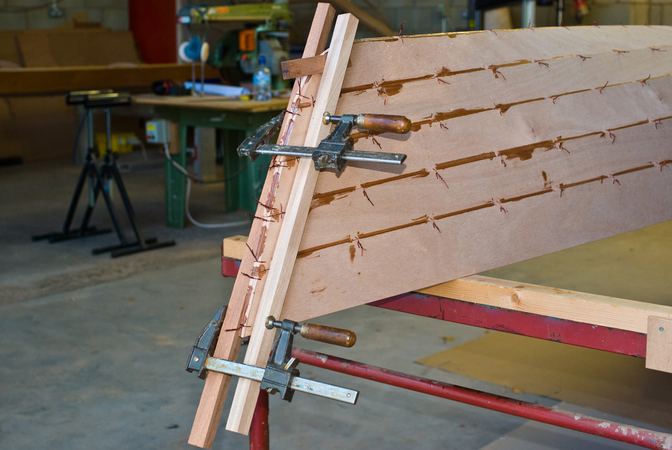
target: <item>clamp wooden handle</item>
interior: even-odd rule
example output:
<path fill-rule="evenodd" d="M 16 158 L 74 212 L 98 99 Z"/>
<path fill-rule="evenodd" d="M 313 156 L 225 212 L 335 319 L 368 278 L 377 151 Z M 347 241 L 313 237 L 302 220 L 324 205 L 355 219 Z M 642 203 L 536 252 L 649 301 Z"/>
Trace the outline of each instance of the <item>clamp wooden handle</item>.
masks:
<path fill-rule="evenodd" d="M 356 341 L 356 334 L 350 330 L 332 327 L 323 325 L 306 323 L 307 324 L 302 324 L 299 332 L 301 336 L 307 339 L 349 348 L 355 345 Z"/>
<path fill-rule="evenodd" d="M 399 115 L 367 114 L 359 114 L 356 119 L 356 125 L 360 128 L 369 131 L 378 133 L 389 132 L 401 134 L 408 133 L 411 129 L 412 123 L 407 117 Z"/>

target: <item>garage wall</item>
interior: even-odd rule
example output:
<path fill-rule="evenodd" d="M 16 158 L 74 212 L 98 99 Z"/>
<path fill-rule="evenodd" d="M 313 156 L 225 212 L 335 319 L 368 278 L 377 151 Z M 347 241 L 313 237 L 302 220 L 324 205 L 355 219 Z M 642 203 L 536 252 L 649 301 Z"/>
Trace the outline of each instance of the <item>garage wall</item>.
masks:
<path fill-rule="evenodd" d="M 101 23 L 103 27 L 115 30 L 128 30 L 129 26 L 128 11 L 128 0 L 62 0 L 58 3 L 65 14 L 60 18 L 52 18 L 47 15 L 49 0 L 0 0 L 0 30 L 13 30 L 44 29 L 70 26 L 74 17 L 80 21 Z"/>
<path fill-rule="evenodd" d="M 352 0 L 359 6 L 368 10 L 376 16 L 384 18 L 393 29 L 398 30 L 403 22 L 405 34 L 416 34 L 465 30 L 467 26 L 466 18 L 467 0 Z M 584 25 L 598 24 L 603 25 L 614 25 L 631 24 L 672 25 L 672 0 L 588 0 L 592 12 L 582 21 Z M 306 34 L 308 26 L 303 26 L 312 16 L 315 6 L 309 2 L 302 1 L 290 2 L 295 16 L 295 27 Z M 537 26 L 554 26 L 555 6 L 537 8 Z M 573 0 L 565 0 L 566 6 L 565 25 L 576 25 L 574 5 Z M 520 22 L 520 6 L 521 1 L 511 2 L 511 13 L 514 26 L 518 26 Z M 367 37 L 372 35 L 361 27 L 357 37 Z"/>

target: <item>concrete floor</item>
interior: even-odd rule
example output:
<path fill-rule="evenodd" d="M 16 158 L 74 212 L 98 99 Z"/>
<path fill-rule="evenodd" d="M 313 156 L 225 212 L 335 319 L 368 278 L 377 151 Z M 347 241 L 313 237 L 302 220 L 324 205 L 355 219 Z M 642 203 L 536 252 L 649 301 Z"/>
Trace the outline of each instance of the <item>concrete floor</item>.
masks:
<path fill-rule="evenodd" d="M 0 366 L 0 449 L 187 449 L 185 442 L 203 382 L 183 370 L 192 342 L 217 306 L 227 301 L 233 281 L 219 276 L 219 244 L 225 235 L 245 233 L 246 229 L 204 230 L 191 227 L 178 231 L 163 227 L 163 181 L 161 168 L 135 170 L 125 175 L 139 218 L 149 235 L 178 240 L 178 246 L 119 259 L 89 255 L 90 248 L 114 242 L 111 234 L 53 245 L 29 242 L 31 235 L 59 228 L 77 171 L 77 167 L 51 164 L 0 169 L 0 244 L 3 256 L 0 262 L 0 358 L 6 362 Z M 363 391 L 355 408 L 297 394 L 292 404 L 272 399 L 271 432 L 274 449 L 336 449 L 360 447 L 375 449 L 452 449 L 505 448 L 501 442 L 519 442 L 526 421 L 306 367 L 301 373 Z M 300 345 L 390 368 L 514 396 L 500 388 L 416 364 L 414 360 L 481 336 L 482 330 L 363 306 L 326 317 L 320 322 L 352 328 L 358 332 L 358 345 L 352 349 L 335 349 L 308 342 Z M 652 259 L 669 267 L 670 257 L 661 250 L 672 242 L 671 223 L 623 237 L 623 248 L 601 244 L 605 252 L 625 250 L 635 261 Z M 551 427 L 537 426 L 524 443 L 530 448 L 629 448 L 571 433 L 540 434 Z M 201 220 L 218 221 L 240 217 L 222 214 L 222 186 L 196 187 L 192 210 Z M 543 282 L 543 271 L 555 266 L 553 261 L 507 269 L 519 279 Z M 556 285 L 587 289 L 588 279 L 564 269 L 552 277 Z M 220 431 L 214 448 L 246 448 L 244 438 Z M 608 276 L 593 291 L 614 289 L 613 276 L 624 275 L 615 271 L 613 261 L 606 264 Z M 593 268 L 595 251 L 584 251 L 585 256 L 560 254 L 561 261 L 579 261 Z M 653 301 L 671 286 L 663 276 L 649 294 Z M 561 436 L 554 445 L 547 436 Z M 95 223 L 107 223 L 101 213 Z M 535 399 L 550 405 L 551 399 Z"/>

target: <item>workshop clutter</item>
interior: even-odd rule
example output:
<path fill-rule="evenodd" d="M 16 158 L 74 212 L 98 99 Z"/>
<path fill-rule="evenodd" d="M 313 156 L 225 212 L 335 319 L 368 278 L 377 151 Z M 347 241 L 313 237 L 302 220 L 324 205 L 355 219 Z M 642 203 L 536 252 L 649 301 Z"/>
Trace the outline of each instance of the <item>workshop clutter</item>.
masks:
<path fill-rule="evenodd" d="M 130 132 L 119 132 L 117 133 L 112 133 L 110 143 L 109 143 L 111 151 L 116 154 L 123 154 L 132 152 L 134 146 L 141 145 L 141 142 L 135 134 Z M 106 137 L 105 133 L 96 133 L 96 142 L 99 155 L 103 154 L 106 147 Z"/>

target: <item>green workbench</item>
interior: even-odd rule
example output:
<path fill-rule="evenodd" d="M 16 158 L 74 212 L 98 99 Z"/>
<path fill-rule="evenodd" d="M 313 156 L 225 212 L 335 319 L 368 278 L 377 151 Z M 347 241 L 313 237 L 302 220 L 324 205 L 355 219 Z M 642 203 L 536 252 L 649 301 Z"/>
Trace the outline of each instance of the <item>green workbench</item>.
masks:
<path fill-rule="evenodd" d="M 148 95 L 134 96 L 134 104 L 153 106 L 155 116 L 172 122 L 177 130 L 177 145 L 171 145 L 171 153 L 174 160 L 184 167 L 187 161 L 187 127 L 212 128 L 225 131 L 222 134 L 224 153 L 224 172 L 227 183 L 225 190 L 225 205 L 227 211 L 245 210 L 254 213 L 266 175 L 269 162 L 269 157 L 261 157 L 253 162 L 237 157 L 236 148 L 239 143 L 286 107 L 288 99 L 273 99 L 266 102 L 225 100 L 214 96 L 193 97 L 189 96 L 179 97 Z M 185 220 L 186 177 L 173 166 L 169 161 L 165 162 L 166 225 L 175 228 L 183 228 Z"/>

